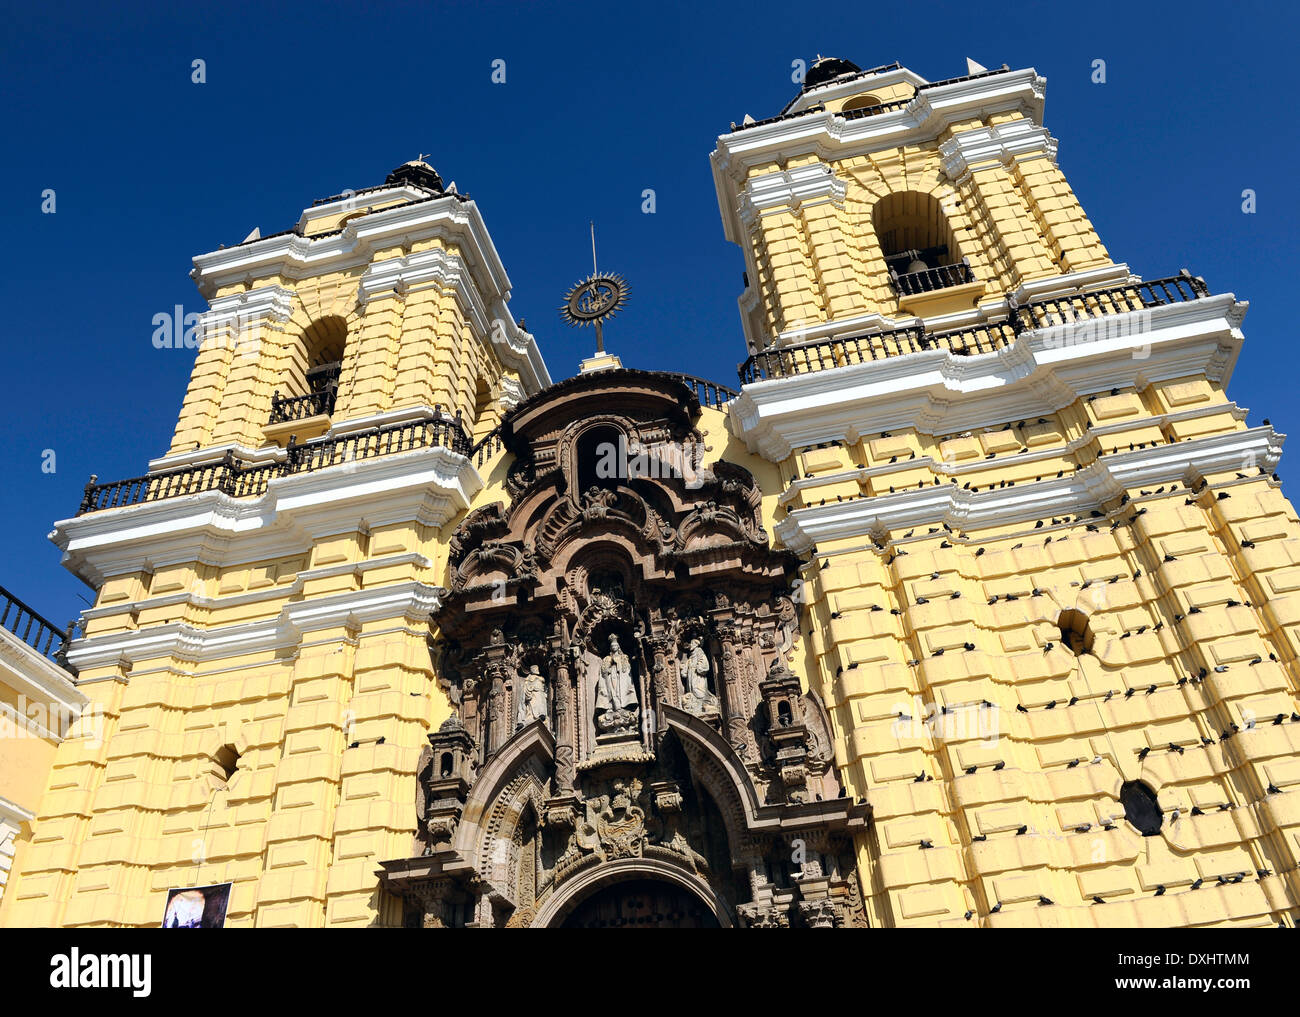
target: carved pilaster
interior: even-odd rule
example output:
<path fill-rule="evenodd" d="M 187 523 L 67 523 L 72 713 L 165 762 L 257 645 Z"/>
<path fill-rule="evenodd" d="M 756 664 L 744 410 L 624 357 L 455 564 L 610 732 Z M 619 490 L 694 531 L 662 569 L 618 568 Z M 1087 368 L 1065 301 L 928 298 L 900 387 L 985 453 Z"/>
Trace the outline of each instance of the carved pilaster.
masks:
<path fill-rule="evenodd" d="M 747 762 L 751 759 L 749 739 L 748 720 L 745 709 L 745 698 L 741 684 L 739 663 L 737 657 L 741 637 L 740 628 L 733 620 L 725 619 L 716 623 L 716 630 L 722 649 L 722 662 L 725 718 L 728 740 L 741 759 Z"/>
<path fill-rule="evenodd" d="M 554 714 L 556 719 L 556 783 L 561 793 L 571 792 L 574 787 L 576 775 L 575 713 L 573 699 L 573 689 L 568 654 L 561 648 L 555 647 L 550 654 L 548 660 L 552 676 Z"/>

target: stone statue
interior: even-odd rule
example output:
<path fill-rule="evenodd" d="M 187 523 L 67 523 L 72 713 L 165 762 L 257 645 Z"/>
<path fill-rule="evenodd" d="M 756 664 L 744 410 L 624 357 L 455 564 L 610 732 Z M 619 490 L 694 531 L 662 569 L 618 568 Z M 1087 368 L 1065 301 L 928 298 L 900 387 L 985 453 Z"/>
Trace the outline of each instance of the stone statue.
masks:
<path fill-rule="evenodd" d="M 609 640 L 609 651 L 601 662 L 595 701 L 595 714 L 601 727 L 629 727 L 635 720 L 639 708 L 629 658 L 622 652 L 617 635 L 610 635 Z"/>
<path fill-rule="evenodd" d="M 709 688 L 710 662 L 703 648 L 701 638 L 695 637 L 690 640 L 687 653 L 681 664 L 681 673 L 683 684 L 683 704 L 688 711 L 697 714 L 712 713 L 718 709 L 717 698 Z"/>
<path fill-rule="evenodd" d="M 534 722 L 539 719 L 545 721 L 547 717 L 547 700 L 545 683 L 537 664 L 530 664 L 527 675 L 523 675 L 519 688 L 516 730 Z"/>

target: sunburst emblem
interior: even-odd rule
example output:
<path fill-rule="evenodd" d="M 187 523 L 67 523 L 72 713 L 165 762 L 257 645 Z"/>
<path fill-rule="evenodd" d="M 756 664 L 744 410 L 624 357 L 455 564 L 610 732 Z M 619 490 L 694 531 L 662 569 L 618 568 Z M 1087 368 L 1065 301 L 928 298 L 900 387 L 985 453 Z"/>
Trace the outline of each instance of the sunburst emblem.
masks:
<path fill-rule="evenodd" d="M 570 326 L 577 327 L 591 325 L 595 327 L 598 353 L 604 353 L 602 322 L 614 317 L 625 304 L 629 293 L 628 283 L 619 275 L 599 270 L 596 262 L 594 222 L 591 226 L 593 264 L 593 273 L 570 288 L 565 297 L 565 302 L 559 309 L 561 315 Z"/>
<path fill-rule="evenodd" d="M 627 283 L 621 276 L 610 273 L 597 273 L 577 283 L 565 294 L 565 303 L 560 307 L 561 314 L 570 325 L 575 327 L 596 324 L 613 317 L 625 304 L 629 291 Z"/>

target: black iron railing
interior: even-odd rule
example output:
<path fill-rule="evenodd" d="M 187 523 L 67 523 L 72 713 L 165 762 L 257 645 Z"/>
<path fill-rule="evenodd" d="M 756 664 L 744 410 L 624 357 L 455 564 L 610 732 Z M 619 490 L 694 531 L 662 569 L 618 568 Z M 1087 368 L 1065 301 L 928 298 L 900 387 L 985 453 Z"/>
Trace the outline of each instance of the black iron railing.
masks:
<path fill-rule="evenodd" d="M 471 446 L 468 456 L 477 468 L 481 466 L 504 448 L 499 426 L 489 432 Z"/>
<path fill-rule="evenodd" d="M 290 439 L 284 460 L 259 464 L 241 463 L 229 452 L 220 460 L 99 485 L 94 476 L 86 486 L 79 514 L 216 490 L 234 497 L 250 497 L 265 493 L 270 479 L 312 471 L 359 460 L 431 447 L 443 447 L 468 457 L 471 447 L 458 415 L 403 423 L 301 443 Z"/>
<path fill-rule="evenodd" d="M 1191 301 L 1210 296 L 1210 291 L 1204 280 L 1183 269 L 1178 276 L 1096 290 L 1037 301 L 1014 309 L 1014 319 L 1017 331 L 1049 327 L 1107 315 L 1125 313 L 1174 303 Z"/>
<path fill-rule="evenodd" d="M 915 96 L 915 92 L 906 98 L 853 109 L 839 111 L 836 115 L 848 120 L 869 117 L 906 108 Z"/>
<path fill-rule="evenodd" d="M 44 617 L 7 590 L 0 586 L 0 627 L 10 632 L 42 656 L 75 673 L 66 662 L 66 646 L 74 631 L 75 623 L 70 623 L 65 629 L 61 629 L 52 621 Z"/>
<path fill-rule="evenodd" d="M 938 349 L 964 356 L 991 353 L 1010 344 L 1020 332 L 1207 297 L 1211 295 L 1205 281 L 1183 269 L 1178 276 L 1047 299 L 1013 307 L 1009 318 L 984 325 L 929 334 L 920 326 L 839 336 L 756 353 L 737 367 L 742 385 L 772 378 L 784 377 Z"/>
<path fill-rule="evenodd" d="M 947 350 L 956 355 L 966 356 L 992 352 L 1012 341 L 1014 332 L 1009 322 L 1001 322 L 939 333 L 927 333 L 919 326 L 834 337 L 761 352 L 750 357 L 738 367 L 741 383 L 746 384 L 771 378 L 784 377 L 934 350 Z"/>
<path fill-rule="evenodd" d="M 737 397 L 738 393 L 730 388 L 700 377 L 684 374 L 674 373 L 672 375 L 681 381 L 691 389 L 702 406 L 721 409 L 731 400 Z"/>
<path fill-rule="evenodd" d="M 332 386 L 327 389 L 293 397 L 282 397 L 277 390 L 273 395 L 271 413 L 269 423 L 273 424 L 304 419 L 317 415 L 327 415 L 333 413 L 336 401 L 337 389 Z"/>
<path fill-rule="evenodd" d="M 825 111 L 825 104 L 814 104 L 806 109 L 794 112 L 782 113 L 772 117 L 738 125 L 732 123 L 731 128 L 732 133 L 800 117 L 813 113 Z"/>
<path fill-rule="evenodd" d="M 891 274 L 891 281 L 899 295 L 907 296 L 930 292 L 974 282 L 976 278 L 964 258 L 960 263 L 932 267 L 908 273 Z"/>

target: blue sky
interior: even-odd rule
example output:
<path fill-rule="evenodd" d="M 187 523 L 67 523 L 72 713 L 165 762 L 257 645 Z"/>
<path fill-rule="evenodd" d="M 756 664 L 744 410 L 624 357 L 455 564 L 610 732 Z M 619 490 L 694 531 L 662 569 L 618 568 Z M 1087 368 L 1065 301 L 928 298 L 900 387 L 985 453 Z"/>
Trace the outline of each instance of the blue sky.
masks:
<path fill-rule="evenodd" d="M 188 277 L 191 256 L 240 241 L 255 225 L 267 233 L 289 227 L 312 199 L 381 182 L 388 170 L 420 152 L 478 201 L 513 282 L 512 311 L 528 321 L 557 380 L 591 352 L 592 333 L 570 331 L 555 312 L 565 288 L 590 269 L 588 219 L 596 219 L 602 267 L 622 272 L 633 286 L 630 305 L 607 330 L 607 343 L 630 366 L 687 371 L 734 386 L 743 345 L 736 306 L 743 257 L 723 239 L 707 156 L 730 121 L 775 114 L 795 92 L 790 62 L 824 53 L 871 66 L 896 59 L 932 80 L 964 73 L 967 55 L 986 65 L 1033 66 L 1048 78 L 1046 123 L 1060 141 L 1059 162 L 1112 255 L 1146 277 L 1170 276 L 1186 265 L 1216 292 L 1232 291 L 1252 304 L 1231 397 L 1286 432 L 1298 430 L 1293 325 L 1285 313 L 1297 290 L 1296 118 L 1291 101 L 1298 20 L 1291 5 L 1211 4 L 844 4 L 835 23 L 811 21 L 822 6 L 793 4 L 275 3 L 4 5 L 0 55 L 3 222 L 0 275 L 4 289 L 0 582 L 61 623 L 77 612 L 91 592 L 59 566 L 50 524 L 74 513 L 89 474 L 108 480 L 138 475 L 169 443 L 194 353 L 152 347 L 154 313 L 205 308 Z M 643 189 L 656 190 L 657 213 L 641 213 Z M 45 188 L 57 192 L 56 214 L 40 213 Z M 191 83 L 193 59 L 206 61 L 207 83 Z M 1106 84 L 1090 81 L 1095 59 L 1106 60 Z M 1247 187 L 1258 195 L 1255 215 L 1240 208 Z M 506 61 L 506 83 L 489 80 L 497 59 Z M 41 472 L 45 449 L 56 453 L 56 473 Z"/>

